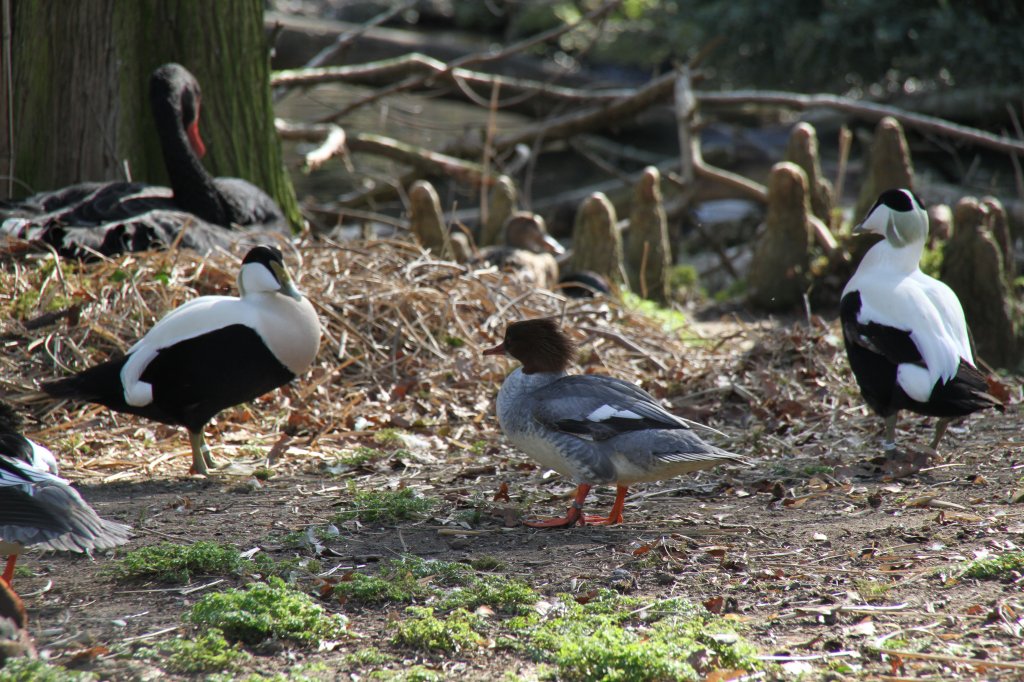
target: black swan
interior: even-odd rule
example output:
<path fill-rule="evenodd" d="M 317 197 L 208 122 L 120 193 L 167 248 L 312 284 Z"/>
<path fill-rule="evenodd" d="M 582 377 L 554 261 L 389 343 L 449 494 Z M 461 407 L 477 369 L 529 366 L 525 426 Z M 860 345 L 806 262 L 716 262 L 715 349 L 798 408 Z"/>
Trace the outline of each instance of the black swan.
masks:
<path fill-rule="evenodd" d="M 180 244 L 204 252 L 218 245 L 230 245 L 251 230 L 287 232 L 288 227 L 280 208 L 265 192 L 243 179 L 211 176 L 199 161 L 206 151 L 198 130 L 202 90 L 194 76 L 180 64 L 170 63 L 156 68 L 150 79 L 150 97 L 153 116 L 160 139 L 164 161 L 171 183 L 171 188 L 135 182 L 85 183 L 33 195 L 16 203 L 0 203 L 0 233 L 49 244 L 68 257 L 88 257 L 95 252 L 105 255 L 170 245 L 184 228 Z M 229 230 L 236 227 L 247 228 L 240 231 Z"/>

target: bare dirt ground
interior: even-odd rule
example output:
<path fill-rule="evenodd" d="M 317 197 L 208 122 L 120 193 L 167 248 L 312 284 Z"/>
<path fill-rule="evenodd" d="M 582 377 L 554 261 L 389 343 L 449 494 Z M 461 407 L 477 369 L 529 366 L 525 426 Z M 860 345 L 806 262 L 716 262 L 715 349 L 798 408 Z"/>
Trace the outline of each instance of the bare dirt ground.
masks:
<path fill-rule="evenodd" d="M 1024 678 L 1024 602 L 1019 571 L 991 581 L 962 577 L 966 561 L 1020 550 L 1024 541 L 1024 506 L 1010 502 L 1022 484 L 1024 441 L 1017 380 L 1003 380 L 1015 401 L 1005 412 L 974 416 L 948 434 L 937 458 L 922 455 L 933 423 L 907 414 L 901 422 L 902 451 L 886 459 L 878 446 L 879 421 L 863 409 L 845 362 L 837 324 L 816 318 L 789 323 L 724 321 L 668 332 L 656 321 L 613 303 L 564 303 L 493 274 L 467 273 L 395 246 L 374 242 L 342 250 L 308 244 L 290 257 L 298 282 L 318 304 L 327 334 L 315 369 L 286 389 L 222 415 L 206 435 L 218 455 L 245 461 L 279 446 L 274 476 L 261 484 L 246 476 L 188 477 L 188 445 L 183 432 L 87 406 L 53 407 L 31 395 L 38 379 L 59 375 L 55 361 L 74 366 L 125 346 L 166 309 L 196 294 L 229 290 L 237 262 L 223 255 L 205 261 L 189 255 L 127 258 L 52 275 L 42 256 L 8 255 L 3 301 L 13 312 L 28 290 L 43 292 L 4 323 L 4 398 L 21 402 L 40 419 L 27 434 L 53 447 L 67 475 L 103 516 L 133 525 L 134 541 L 110 556 L 25 555 L 21 563 L 33 572 L 14 581 L 26 604 L 38 649 L 58 663 L 113 679 L 153 679 L 161 663 L 132 656 L 138 648 L 193 631 L 181 618 L 203 594 L 251 582 L 253 576 L 196 576 L 186 585 L 117 580 L 108 569 L 126 551 L 161 542 L 218 541 L 278 558 L 318 558 L 322 576 L 296 579 L 296 587 L 320 598 L 323 585 L 353 572 L 373 575 L 389 559 L 409 555 L 456 562 L 500 558 L 501 574 L 524 580 L 545 599 L 609 588 L 648 602 L 679 596 L 724 617 L 780 667 L 748 677 L 762 679 L 1011 680 Z M 479 357 L 511 318 L 559 313 L 579 332 L 582 371 L 606 372 L 638 381 L 681 414 L 710 423 L 726 435 L 713 441 L 752 458 L 754 468 L 725 468 L 632 489 L 621 526 L 539 531 L 518 524 L 523 516 L 563 514 L 573 484 L 538 469 L 502 440 L 490 403 L 510 363 Z M 313 679 L 364 679 L 374 670 L 400 671 L 419 663 L 446 679 L 531 679 L 545 670 L 525 654 L 489 644 L 446 654 L 409 650 L 390 641 L 407 604 L 359 605 L 328 595 L 319 600 L 328 611 L 347 615 L 352 636 L 326 651 L 287 645 L 257 647 L 244 671 L 287 674 L 303 664 L 322 663 Z M 357 491 L 397 490 L 404 486 L 436 501 L 429 512 L 398 523 L 337 522 Z M 81 305 L 79 323 L 26 324 L 72 303 Z M 360 447 L 375 448 L 381 456 L 357 467 L 334 464 Z M 374 645 L 389 657 L 383 664 L 355 663 L 348 655 Z M 607 511 L 614 490 L 598 488 L 588 501 L 589 512 Z M 294 538 L 333 523 L 339 532 L 309 544 Z M 154 283 L 154 271 L 170 273 L 169 281 Z M 129 288 L 112 272 L 128 272 Z"/>

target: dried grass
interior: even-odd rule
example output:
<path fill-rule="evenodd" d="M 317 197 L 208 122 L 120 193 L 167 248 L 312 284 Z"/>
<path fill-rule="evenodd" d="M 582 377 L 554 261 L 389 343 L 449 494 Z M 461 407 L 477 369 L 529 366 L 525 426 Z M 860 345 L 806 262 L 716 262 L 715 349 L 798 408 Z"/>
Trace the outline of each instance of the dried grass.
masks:
<path fill-rule="evenodd" d="M 844 442 L 863 442 L 878 426 L 868 418 L 849 376 L 836 328 L 818 320 L 788 328 L 732 322 L 711 330 L 718 338 L 702 338 L 698 326 L 671 332 L 659 321 L 612 301 L 577 301 L 528 286 L 505 272 L 477 270 L 438 260 L 410 243 L 385 240 L 338 243 L 319 240 L 284 246 L 293 277 L 319 310 L 324 332 L 322 348 L 311 371 L 286 388 L 268 394 L 252 405 L 226 410 L 207 431 L 216 453 L 245 451 L 247 446 L 286 445 L 292 463 L 334 454 L 385 427 L 422 428 L 444 448 L 464 448 L 475 440 L 496 434 L 492 399 L 509 364 L 480 356 L 481 350 L 498 342 L 507 321 L 556 314 L 578 333 L 583 369 L 633 379 L 689 417 L 705 421 L 730 435 L 718 444 L 744 454 L 824 454 Z M 36 390 L 40 383 L 123 352 L 167 311 L 198 295 L 231 293 L 243 250 L 201 257 L 187 250 L 132 254 L 88 264 L 57 262 L 53 254 L 34 252 L 15 244 L 0 255 L 1 334 L 6 350 L 0 360 L 0 398 L 23 404 L 41 420 L 31 435 L 56 447 L 73 476 L 113 480 L 184 471 L 189 452 L 185 436 L 178 430 L 90 405 L 56 405 Z"/>

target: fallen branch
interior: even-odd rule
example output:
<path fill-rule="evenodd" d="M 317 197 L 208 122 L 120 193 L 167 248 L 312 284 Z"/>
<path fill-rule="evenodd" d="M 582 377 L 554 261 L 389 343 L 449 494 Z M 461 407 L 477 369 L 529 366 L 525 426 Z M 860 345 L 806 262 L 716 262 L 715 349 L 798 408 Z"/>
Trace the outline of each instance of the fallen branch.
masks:
<path fill-rule="evenodd" d="M 448 64 L 444 73 L 471 65 L 500 60 L 528 49 L 534 46 L 554 39 L 587 23 L 600 21 L 612 11 L 621 5 L 622 0 L 609 0 L 571 24 L 566 24 L 530 37 L 502 49 L 466 55 Z M 324 118 L 321 122 L 335 122 L 354 110 L 392 94 L 403 91 L 433 84 L 435 76 L 431 73 L 406 80 L 367 96 Z"/>
<path fill-rule="evenodd" d="M 696 94 L 701 105 L 739 106 L 753 104 L 768 104 L 800 110 L 815 108 L 832 108 L 872 121 L 877 121 L 887 116 L 894 117 L 904 126 L 964 140 L 977 145 L 1013 154 L 1024 154 L 1024 141 L 996 135 L 974 128 L 958 124 L 932 116 L 910 112 L 896 107 L 831 95 L 822 94 L 808 95 L 776 91 L 737 90 L 728 92 L 701 91 Z"/>
<path fill-rule="evenodd" d="M 347 159 L 346 134 L 342 128 L 334 124 L 319 124 L 307 125 L 288 122 L 281 119 L 275 119 L 275 128 L 278 134 L 282 139 L 314 141 L 320 141 L 321 144 L 306 154 L 305 159 L 304 171 L 308 173 L 318 168 L 336 155 Z"/>

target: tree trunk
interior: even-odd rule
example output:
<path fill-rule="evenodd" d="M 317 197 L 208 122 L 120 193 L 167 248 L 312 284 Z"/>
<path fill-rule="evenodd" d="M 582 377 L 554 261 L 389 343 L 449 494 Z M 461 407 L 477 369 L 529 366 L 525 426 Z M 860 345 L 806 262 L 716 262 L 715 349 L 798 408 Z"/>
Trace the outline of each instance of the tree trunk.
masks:
<path fill-rule="evenodd" d="M 132 179 L 154 184 L 169 184 L 147 98 L 149 74 L 160 64 L 176 60 L 195 74 L 203 90 L 200 128 L 209 153 L 203 161 L 212 174 L 239 177 L 259 185 L 278 202 L 293 228 L 301 224 L 294 192 L 282 162 L 280 147 L 274 128 L 269 83 L 269 56 L 262 21 L 262 3 L 258 0 L 135 0 L 126 3 L 115 0 L 12 0 L 10 62 L 13 81 L 9 101 L 6 65 L 0 78 L 0 174 L 15 177 L 12 191 L 2 182 L 0 197 L 19 197 L 80 182 L 127 179 L 126 168 Z"/>

